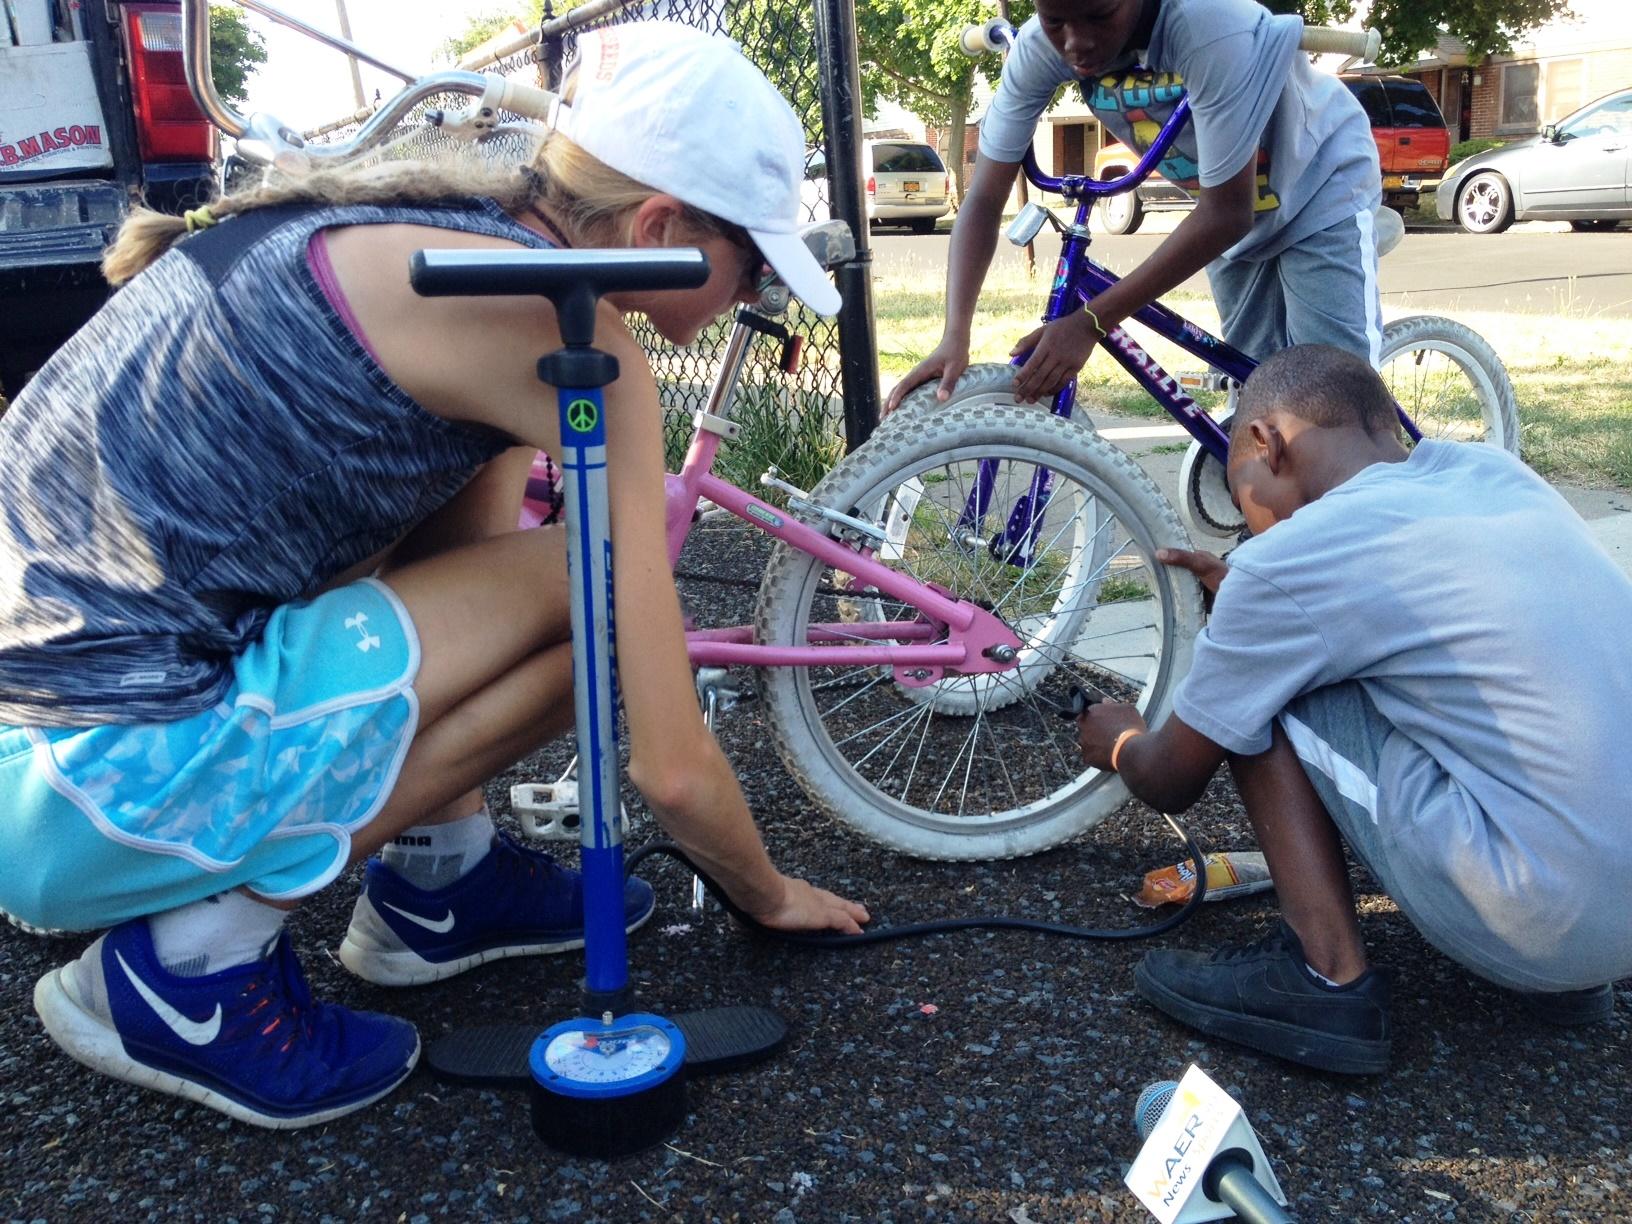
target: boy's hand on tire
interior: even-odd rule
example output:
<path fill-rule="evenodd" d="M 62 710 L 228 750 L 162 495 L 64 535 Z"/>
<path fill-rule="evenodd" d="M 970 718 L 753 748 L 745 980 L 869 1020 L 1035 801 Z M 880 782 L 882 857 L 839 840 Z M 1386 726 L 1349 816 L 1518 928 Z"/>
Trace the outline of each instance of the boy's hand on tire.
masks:
<path fill-rule="evenodd" d="M 936 394 L 937 401 L 944 403 L 949 399 L 959 379 L 969 365 L 969 347 L 943 339 L 931 353 L 904 376 L 891 392 L 882 409 L 882 415 L 887 416 L 898 408 L 906 396 L 918 387 L 938 377 L 940 381 Z"/>
<path fill-rule="evenodd" d="M 1229 569 L 1228 565 L 1216 555 L 1205 551 L 1169 549 L 1164 548 L 1157 551 L 1156 558 L 1163 564 L 1191 572 L 1209 594 L 1215 594 Z"/>

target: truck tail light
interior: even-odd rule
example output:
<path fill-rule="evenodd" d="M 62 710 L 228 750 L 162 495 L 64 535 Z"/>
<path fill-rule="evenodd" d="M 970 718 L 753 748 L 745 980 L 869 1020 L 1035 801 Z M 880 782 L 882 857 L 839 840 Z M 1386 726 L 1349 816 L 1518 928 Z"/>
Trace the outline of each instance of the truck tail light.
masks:
<path fill-rule="evenodd" d="M 869 176 L 866 182 L 866 191 L 868 195 L 876 195 L 876 178 L 873 176 Z"/>
<path fill-rule="evenodd" d="M 139 152 L 143 162 L 211 161 L 217 149 L 214 129 L 193 98 L 186 82 L 183 64 L 182 24 L 179 9 L 167 4 L 136 4 L 126 6 L 126 29 Z"/>

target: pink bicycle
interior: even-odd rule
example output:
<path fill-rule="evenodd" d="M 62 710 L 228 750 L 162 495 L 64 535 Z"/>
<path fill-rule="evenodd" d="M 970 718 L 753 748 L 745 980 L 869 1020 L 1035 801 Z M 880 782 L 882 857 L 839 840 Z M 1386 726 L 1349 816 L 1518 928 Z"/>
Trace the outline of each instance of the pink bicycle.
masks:
<path fill-rule="evenodd" d="M 772 739 L 791 774 L 827 812 L 878 842 L 920 857 L 988 860 L 1040 852 L 1089 828 L 1127 799 L 1119 778 L 1081 764 L 1072 721 L 1060 718 L 1073 687 L 1138 705 L 1152 721 L 1164 714 L 1203 617 L 1195 580 L 1154 561 L 1158 548 L 1189 546 L 1171 505 L 1133 461 L 1085 425 L 1022 405 L 899 411 L 807 493 L 766 472 L 759 497 L 712 474 L 715 455 L 737 430 L 729 416 L 746 349 L 787 305 L 787 289 L 769 282 L 757 309 L 741 311 L 681 469 L 668 477 L 667 530 L 671 563 L 677 559 L 705 505 L 775 539 L 751 625 L 691 628 L 687 642 L 711 716 L 728 668 L 755 667 Z M 806 226 L 806 242 L 827 267 L 852 257 L 852 238 L 841 222 Z"/>

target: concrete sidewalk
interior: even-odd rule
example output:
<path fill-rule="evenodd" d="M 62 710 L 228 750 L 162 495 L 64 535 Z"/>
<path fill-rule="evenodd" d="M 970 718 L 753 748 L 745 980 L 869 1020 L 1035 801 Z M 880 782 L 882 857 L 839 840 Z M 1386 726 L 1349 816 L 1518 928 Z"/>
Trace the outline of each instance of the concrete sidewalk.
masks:
<path fill-rule="evenodd" d="M 1178 474 L 1183 455 L 1173 448 L 1188 441 L 1188 435 L 1178 426 L 1164 419 L 1095 415 L 1094 420 L 1101 434 L 1135 457 L 1146 472 L 1150 474 L 1164 494 L 1172 498 L 1178 486 Z M 1559 485 L 1555 487 L 1586 521 L 1603 546 L 1628 575 L 1632 577 L 1632 490 L 1596 489 Z M 1198 546 L 1211 547 L 1211 543 L 1198 541 Z"/>

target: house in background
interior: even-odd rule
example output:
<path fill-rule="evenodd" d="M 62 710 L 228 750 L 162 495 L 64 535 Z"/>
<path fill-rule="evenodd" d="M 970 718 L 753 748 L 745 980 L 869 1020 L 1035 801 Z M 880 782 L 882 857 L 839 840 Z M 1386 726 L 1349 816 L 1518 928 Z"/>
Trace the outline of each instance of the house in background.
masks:
<path fill-rule="evenodd" d="M 1471 65 L 1465 48 L 1456 39 L 1444 38 L 1407 73 L 1423 82 L 1435 96 L 1455 139 L 1515 139 L 1535 134 L 1545 125 L 1616 89 L 1632 86 L 1632 10 L 1625 0 L 1572 0 L 1570 18 L 1542 26 L 1520 38 L 1510 53 L 1493 56 L 1481 64 Z"/>

